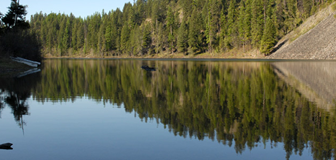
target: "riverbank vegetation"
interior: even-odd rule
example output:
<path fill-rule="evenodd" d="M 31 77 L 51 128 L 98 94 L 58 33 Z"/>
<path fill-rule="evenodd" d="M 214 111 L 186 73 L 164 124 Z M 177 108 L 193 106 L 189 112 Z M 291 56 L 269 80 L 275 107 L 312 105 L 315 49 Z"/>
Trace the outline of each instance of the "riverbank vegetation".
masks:
<path fill-rule="evenodd" d="M 42 43 L 44 55 L 56 57 L 71 56 L 84 57 L 89 56 L 94 57 L 117 56 L 151 56 L 160 54 L 171 55 L 179 54 L 190 55 L 195 55 L 206 52 L 212 55 L 223 54 L 233 51 L 263 53 L 263 55 L 267 55 L 271 53 L 276 42 L 298 26 L 307 18 L 312 15 L 321 8 L 329 4 L 334 0 L 212 0 L 138 0 L 133 3 L 127 3 L 122 10 L 118 9 L 107 12 L 96 13 L 87 17 L 76 17 L 72 14 L 68 15 L 52 13 L 48 14 L 38 13 L 31 17 L 31 33 L 37 34 L 40 42 Z"/>
<path fill-rule="evenodd" d="M 25 16 L 27 14 L 26 10 L 26 6 L 19 4 L 16 0 L 12 0 L 8 12 L 4 15 L 0 14 L 0 54 L 1 58 L 9 58 L 9 56 L 15 56 L 23 57 L 28 59 L 37 61 L 41 61 L 41 52 L 39 40 L 35 34 L 29 30 L 30 26 L 28 21 L 26 21 Z"/>

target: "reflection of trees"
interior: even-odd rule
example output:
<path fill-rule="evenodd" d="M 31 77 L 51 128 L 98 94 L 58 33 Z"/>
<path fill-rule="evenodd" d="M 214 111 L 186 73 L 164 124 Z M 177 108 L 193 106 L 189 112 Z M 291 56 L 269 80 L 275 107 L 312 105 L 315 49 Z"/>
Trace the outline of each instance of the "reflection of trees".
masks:
<path fill-rule="evenodd" d="M 46 66 L 42 73 L 42 82 L 34 92 L 34 98 L 41 101 L 49 100 L 56 101 L 74 101 L 76 96 L 87 96 L 98 101 L 102 100 L 106 102 L 115 103 L 119 105 L 123 103 L 127 112 L 135 111 L 142 120 L 146 121 L 155 119 L 159 123 L 161 123 L 174 134 L 185 137 L 196 137 L 200 139 L 209 138 L 230 146 L 234 145 L 237 153 L 241 153 L 246 149 L 254 148 L 256 142 L 272 141 L 272 147 L 276 146 L 278 142 L 282 142 L 288 158 L 294 153 L 301 154 L 306 146 L 310 146 L 315 159 L 330 158 L 334 155 L 336 144 L 336 138 L 334 126 L 336 125 L 335 113 L 326 112 L 307 100 L 298 92 L 275 75 L 271 66 L 267 63 L 220 63 L 145 61 L 108 61 L 102 60 L 98 62 L 89 60 L 81 61 L 54 60 L 45 62 Z M 157 68 L 157 72 L 147 72 L 140 69 L 143 64 Z"/>
<path fill-rule="evenodd" d="M 15 120 L 22 129 L 26 123 L 24 122 L 23 117 L 25 115 L 29 115 L 29 107 L 26 101 L 31 95 L 31 91 L 34 86 L 40 81 L 40 77 L 38 72 L 37 74 L 29 75 L 25 77 L 19 78 L 0 79 L 0 86 L 1 90 L 0 95 L 0 111 L 6 106 L 10 107 L 14 116 Z"/>
<path fill-rule="evenodd" d="M 28 110 L 28 105 L 26 102 L 27 98 L 29 98 L 30 94 L 31 93 L 25 93 L 24 95 L 20 95 L 13 92 L 11 92 L 5 99 L 6 104 L 11 108 L 16 121 L 18 122 L 19 126 L 23 128 L 23 127 L 25 124 L 25 123 L 22 118 L 24 114 L 25 115 L 29 115 Z"/>

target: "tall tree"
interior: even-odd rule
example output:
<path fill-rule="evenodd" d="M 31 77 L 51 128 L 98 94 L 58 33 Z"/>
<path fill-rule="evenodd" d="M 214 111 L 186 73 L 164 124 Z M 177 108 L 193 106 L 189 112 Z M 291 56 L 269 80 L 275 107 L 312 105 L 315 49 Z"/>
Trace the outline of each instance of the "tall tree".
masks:
<path fill-rule="evenodd" d="M 252 0 L 251 9 L 252 7 L 252 12 L 251 27 L 252 39 L 252 43 L 254 46 L 258 46 L 260 45 L 260 41 L 262 37 L 263 33 L 264 21 L 264 14 L 263 7 L 261 3 L 261 0 Z"/>
<path fill-rule="evenodd" d="M 16 0 L 12 0 L 11 4 L 7 13 L 3 18 L 2 16 L 2 21 L 8 29 L 9 28 L 19 27 L 22 28 L 29 28 L 29 24 L 25 19 L 25 17 L 27 13 L 26 8 L 27 6 L 20 5 L 18 1 Z"/>
<path fill-rule="evenodd" d="M 178 30 L 177 45 L 179 53 L 180 52 L 185 53 L 187 51 L 188 45 L 188 32 L 187 27 L 184 20 L 183 22 L 182 20 L 182 22 Z"/>
<path fill-rule="evenodd" d="M 171 6 L 168 7 L 167 16 L 167 29 L 169 33 L 168 34 L 168 44 L 170 52 L 173 53 L 174 48 L 174 44 L 175 36 L 173 33 L 174 28 L 175 30 L 175 25 L 174 14 L 172 10 Z"/>
<path fill-rule="evenodd" d="M 246 0 L 244 20 L 244 42 L 250 43 L 251 37 L 251 21 L 252 17 L 251 12 L 251 0 Z"/>
<path fill-rule="evenodd" d="M 124 25 L 121 32 L 120 43 L 120 48 L 122 53 L 125 53 L 127 49 L 128 41 L 129 41 L 130 33 L 128 26 L 129 25 Z"/>
<path fill-rule="evenodd" d="M 202 38 L 200 33 L 201 27 L 199 20 L 200 22 L 200 15 L 199 15 L 196 7 L 194 7 L 189 23 L 189 38 L 188 42 L 189 48 L 189 53 L 193 54 L 201 48 L 201 41 L 200 41 Z"/>
<path fill-rule="evenodd" d="M 234 40 L 233 40 L 236 35 L 237 31 L 235 30 L 237 29 L 236 24 L 236 17 L 237 19 L 235 7 L 236 7 L 236 0 L 231 0 L 230 3 L 228 11 L 227 19 L 227 23 L 228 27 L 227 30 L 227 35 L 226 40 L 231 48 L 234 44 Z"/>
<path fill-rule="evenodd" d="M 275 35 L 276 37 L 276 30 L 274 26 L 273 22 L 270 17 L 267 17 L 266 27 L 265 28 L 261 42 L 261 52 L 267 55 L 271 53 L 272 49 L 276 42 Z"/>

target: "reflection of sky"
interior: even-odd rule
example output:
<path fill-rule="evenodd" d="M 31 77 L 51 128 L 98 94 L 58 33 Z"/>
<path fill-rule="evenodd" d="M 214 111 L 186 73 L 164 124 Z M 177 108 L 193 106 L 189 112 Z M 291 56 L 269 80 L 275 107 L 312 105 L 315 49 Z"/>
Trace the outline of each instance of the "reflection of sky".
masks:
<path fill-rule="evenodd" d="M 286 155 L 284 149 L 283 144 L 278 144 L 277 148 L 270 149 L 270 143 L 268 142 L 265 150 L 263 144 L 261 143 L 250 151 L 247 147 L 241 155 L 237 155 L 234 149 L 234 144 L 230 147 L 208 139 L 201 141 L 194 138 L 186 138 L 175 136 L 161 125 L 157 125 L 155 119 L 146 123 L 134 117 L 134 113 L 126 113 L 123 107 L 119 108 L 110 104 L 98 103 L 92 100 L 84 99 L 77 99 L 74 103 L 68 102 L 57 103 L 47 102 L 43 104 L 30 99 L 28 99 L 30 116 L 24 116 L 24 120 L 27 124 L 23 135 L 20 127 L 18 127 L 9 108 L 5 108 L 1 115 L 0 124 L 0 143 L 10 142 L 14 144 L 12 151 L 4 151 L 0 150 L 1 159 L 23 159 L 27 160 L 46 159 L 50 160 L 80 159 L 82 160 L 103 159 L 207 159 L 285 159 Z M 312 159 L 311 154 L 305 149 L 302 158 L 293 154 L 290 159 Z"/>

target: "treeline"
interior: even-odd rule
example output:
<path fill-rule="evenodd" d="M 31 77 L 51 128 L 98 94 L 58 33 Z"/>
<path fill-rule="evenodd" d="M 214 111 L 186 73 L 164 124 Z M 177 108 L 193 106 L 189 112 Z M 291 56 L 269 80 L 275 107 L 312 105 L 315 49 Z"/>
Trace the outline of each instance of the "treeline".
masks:
<path fill-rule="evenodd" d="M 279 39 L 294 29 L 308 17 L 316 12 L 319 8 L 328 4 L 334 0 L 137 0 L 132 4 L 127 2 L 122 10 L 118 9 L 107 12 L 95 13 L 94 15 L 82 18 L 75 17 L 73 14 L 68 15 L 52 13 L 48 14 L 38 13 L 32 16 L 30 24 L 32 32 L 37 33 L 44 49 L 43 53 L 55 56 L 91 55 L 100 56 L 127 55 L 134 56 L 149 55 L 163 53 L 175 54 L 173 53 L 196 54 L 207 52 L 212 53 L 222 53 L 230 51 L 233 49 L 246 52 L 252 49 L 257 49 L 266 55 L 271 53 L 273 47 Z"/>
<path fill-rule="evenodd" d="M 138 117 L 145 122 L 152 121 L 162 124 L 171 132 L 177 136 L 192 137 L 200 139 L 210 138 L 226 145 L 234 147 L 237 153 L 242 153 L 254 148 L 256 143 L 269 142 L 275 147 L 278 143 L 282 143 L 288 160 L 292 154 L 302 155 L 307 147 L 315 159 L 328 159 L 335 158 L 336 138 L 336 132 L 334 128 L 336 124 L 335 111 L 326 111 L 307 99 L 296 90 L 278 77 L 269 63 L 249 63 L 239 62 L 233 63 L 213 62 L 209 63 L 205 62 L 157 61 L 142 61 L 102 60 L 98 61 L 90 60 L 47 60 L 41 74 L 41 81 L 32 92 L 32 97 L 38 101 L 67 102 L 76 101 L 77 98 L 87 98 L 108 104 L 112 103 L 125 108 L 126 112 L 136 112 Z M 150 72 L 141 69 L 141 65 L 155 66 L 158 71 Z"/>
<path fill-rule="evenodd" d="M 4 15 L 0 12 L 0 58 L 7 58 L 10 56 L 17 56 L 27 58 L 31 60 L 41 61 L 41 52 L 40 45 L 39 41 L 34 33 L 29 31 L 30 26 L 28 21 L 26 21 L 25 17 L 27 13 L 26 8 L 27 6 L 22 5 L 16 0 L 11 0 L 10 6 L 8 8 L 8 12 Z"/>

